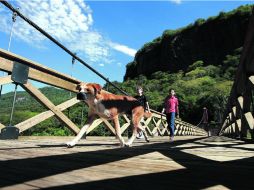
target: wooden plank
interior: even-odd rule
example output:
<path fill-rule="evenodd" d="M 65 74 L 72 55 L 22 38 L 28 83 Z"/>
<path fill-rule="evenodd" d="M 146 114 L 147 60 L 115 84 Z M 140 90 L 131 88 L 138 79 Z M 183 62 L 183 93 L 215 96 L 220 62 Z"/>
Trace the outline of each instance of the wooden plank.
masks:
<path fill-rule="evenodd" d="M 222 126 L 220 133 L 220 136 L 222 134 L 227 125 L 227 120 L 225 120 Z"/>
<path fill-rule="evenodd" d="M 159 135 L 162 136 L 166 133 L 164 132 L 167 132 L 167 123 L 164 119 L 163 121 L 163 118 L 156 118 L 159 119 L 157 123 L 156 121 L 153 117 L 153 123 L 154 123 L 156 127 L 155 127 L 152 132 L 154 135 L 157 131 Z"/>
<path fill-rule="evenodd" d="M 106 119 L 101 118 L 105 124 L 108 129 L 113 133 L 111 134 L 116 134 L 115 129 Z"/>
<path fill-rule="evenodd" d="M 240 96 L 236 99 L 238 99 L 239 104 L 242 110 L 243 108 L 243 98 L 244 97 Z"/>
<path fill-rule="evenodd" d="M 183 129 L 182 131 L 183 128 L 184 127 L 178 124 L 177 125 L 177 135 L 182 135 Z"/>
<path fill-rule="evenodd" d="M 59 78 L 61 78 L 67 81 L 68 81 L 79 84 L 77 83 L 81 82 L 69 76 L 56 71 L 47 67 L 36 62 L 23 57 L 13 53 L 0 48 L 0 55 L 3 59 L 8 60 L 14 62 L 14 61 L 28 66 L 35 69 L 43 72 L 46 73 L 50 74 Z"/>
<path fill-rule="evenodd" d="M 250 76 L 249 79 L 250 80 L 253 85 L 254 83 L 254 76 Z"/>
<path fill-rule="evenodd" d="M 4 125 L 0 123 L 0 130 L 3 128 L 5 128 L 5 125 Z M 2 131 L 0 131 L 0 132 L 1 132 Z"/>
<path fill-rule="evenodd" d="M 241 119 L 239 119 L 237 120 L 236 121 L 239 132 L 241 132 Z"/>
<path fill-rule="evenodd" d="M 121 130 L 121 135 L 129 126 L 130 128 L 130 123 L 126 123 L 122 125 Z"/>
<path fill-rule="evenodd" d="M 175 143 L 168 143 L 168 137 L 157 137 L 151 138 L 151 143 L 146 143 L 142 141 L 134 141 L 133 148 L 123 149 L 119 149 L 117 145 L 118 140 L 111 137 L 88 137 L 87 140 L 81 140 L 80 145 L 71 149 L 65 149 L 60 145 L 71 137 L 32 137 L 22 137 L 18 140 L 12 142 L 3 140 L 0 144 L 1 156 L 1 171 L 3 174 L 1 177 L 1 189 L 38 189 L 43 188 L 54 189 L 111 189 L 116 184 L 120 186 L 130 186 L 135 189 L 138 183 L 139 187 L 150 189 L 150 187 L 161 189 L 165 187 L 174 186 L 174 189 L 228 189 L 232 187 L 243 187 L 247 189 L 253 189 L 253 183 L 247 179 L 254 174 L 253 155 L 254 144 L 248 143 L 247 144 L 242 141 L 230 139 L 223 137 L 212 137 L 203 139 L 179 136 L 181 137 L 175 137 Z M 211 171 L 222 174 L 220 175 L 211 175 Z M 137 183 L 130 184 L 131 180 L 137 181 Z M 218 188 L 217 184 L 221 184 L 221 188 Z M 218 147 L 223 150 L 218 152 Z M 229 168 L 227 163 L 231 164 Z"/>
<path fill-rule="evenodd" d="M 160 119 L 157 124 L 156 120 L 155 122 L 154 116 L 152 119 L 152 123 L 153 123 L 155 127 L 152 129 L 152 134 L 154 134 L 159 130 L 160 131 L 159 127 L 160 123 Z"/>
<path fill-rule="evenodd" d="M 9 76 L 0 77 L 0 85 L 3 85 L 8 84 L 13 82 L 11 79 L 11 75 L 7 75 Z"/>
<path fill-rule="evenodd" d="M 130 123 L 130 119 L 128 118 L 126 114 L 123 114 L 123 118 L 127 121 L 126 122 Z"/>
<path fill-rule="evenodd" d="M 69 118 L 62 113 L 60 109 L 55 106 L 52 102 L 48 100 L 46 96 L 41 93 L 37 88 L 33 87 L 31 83 L 28 82 L 27 84 L 21 84 L 22 87 L 34 97 L 44 106 L 52 111 L 60 121 L 61 121 L 72 131 L 77 135 L 80 130 Z"/>
<path fill-rule="evenodd" d="M 234 122 L 232 125 L 232 132 L 235 133 L 236 132 L 235 127 L 236 129 L 235 124 Z"/>
<path fill-rule="evenodd" d="M 229 118 L 231 122 L 233 118 L 232 116 L 232 112 L 229 112 Z"/>
<path fill-rule="evenodd" d="M 152 112 L 153 116 L 153 117 L 158 118 L 164 117 L 165 118 L 164 114 L 162 115 L 155 113 Z"/>
<path fill-rule="evenodd" d="M 144 121 L 144 122 L 139 123 L 143 126 L 144 130 L 145 128 L 146 130 L 151 137 L 153 134 L 151 130 L 149 129 L 148 125 L 150 122 L 151 120 L 152 122 L 152 117 L 149 118 L 145 120 Z M 143 124 L 142 125 L 142 123 L 143 123 Z"/>
<path fill-rule="evenodd" d="M 72 81 L 66 80 L 64 78 L 65 75 L 62 75 L 62 77 L 59 77 L 60 74 L 59 73 L 55 76 L 51 69 L 47 68 L 47 70 L 52 71 L 49 73 L 33 68 L 29 68 L 29 71 L 28 78 L 31 79 L 47 84 L 51 85 L 64 89 L 74 92 L 77 92 L 76 86 L 81 82 L 72 78 Z M 12 72 L 12 67 L 13 69 L 14 62 L 0 57 L 0 70 L 2 70 L 8 72 Z M 46 70 L 46 67 L 43 69 Z"/>
<path fill-rule="evenodd" d="M 126 122 L 126 123 L 121 126 L 121 134 L 124 133 L 125 130 L 129 128 L 128 127 L 132 126 L 131 125 L 131 120 L 126 116 L 128 115 L 124 114 L 122 116 Z"/>
<path fill-rule="evenodd" d="M 51 110 L 50 110 L 43 112 L 37 115 L 22 122 L 16 125 L 15 126 L 20 129 L 20 133 L 28 129 L 45 120 L 55 115 Z M 75 98 L 73 98 L 57 106 L 56 107 L 60 110 L 62 111 L 74 105 L 80 101 Z"/>
<path fill-rule="evenodd" d="M 253 129 L 254 125 L 254 120 L 251 112 L 248 112 L 244 114 L 250 128 L 251 129 Z"/>
<path fill-rule="evenodd" d="M 88 134 L 89 133 L 97 127 L 103 122 L 102 119 L 98 118 L 100 119 L 96 119 L 88 129 L 87 128 L 86 134 Z"/>

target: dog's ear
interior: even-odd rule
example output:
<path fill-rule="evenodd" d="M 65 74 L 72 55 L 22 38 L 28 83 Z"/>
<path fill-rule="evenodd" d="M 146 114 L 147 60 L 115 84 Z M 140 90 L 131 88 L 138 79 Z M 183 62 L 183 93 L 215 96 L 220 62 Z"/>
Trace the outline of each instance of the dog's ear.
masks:
<path fill-rule="evenodd" d="M 102 88 L 101 85 L 94 83 L 92 85 L 95 90 L 95 94 L 98 94 L 96 93 L 100 94 Z"/>
<path fill-rule="evenodd" d="M 88 83 L 82 82 L 78 84 L 77 83 L 76 90 L 80 90 L 82 86 L 83 87 Z"/>

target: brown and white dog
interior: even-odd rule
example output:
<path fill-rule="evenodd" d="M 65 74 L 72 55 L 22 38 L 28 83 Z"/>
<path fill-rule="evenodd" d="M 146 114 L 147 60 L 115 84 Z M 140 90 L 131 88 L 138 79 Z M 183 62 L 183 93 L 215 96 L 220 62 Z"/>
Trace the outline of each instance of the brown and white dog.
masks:
<path fill-rule="evenodd" d="M 116 135 L 120 142 L 121 147 L 130 146 L 133 142 L 136 137 L 138 128 L 143 131 L 146 141 L 149 142 L 149 140 L 146 132 L 140 124 L 140 120 L 144 117 L 151 117 L 151 113 L 145 112 L 144 109 L 138 101 L 134 98 L 129 96 L 112 94 L 108 92 L 104 91 L 100 85 L 95 83 L 80 83 L 77 87 L 79 91 L 77 95 L 77 99 L 85 102 L 89 106 L 88 117 L 87 123 L 83 126 L 77 136 L 71 141 L 67 143 L 67 147 L 73 147 L 82 137 L 93 122 L 96 118 L 98 116 L 105 119 L 109 120 L 113 120 L 115 128 Z M 133 129 L 131 137 L 126 144 L 121 134 L 119 119 L 119 114 L 123 114 L 125 113 L 130 113 L 132 116 Z"/>

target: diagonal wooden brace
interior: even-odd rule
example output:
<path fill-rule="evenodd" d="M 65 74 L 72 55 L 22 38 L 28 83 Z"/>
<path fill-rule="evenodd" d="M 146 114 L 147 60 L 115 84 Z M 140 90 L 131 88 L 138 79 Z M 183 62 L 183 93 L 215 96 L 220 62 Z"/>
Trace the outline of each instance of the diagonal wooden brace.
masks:
<path fill-rule="evenodd" d="M 11 78 L 11 75 L 7 75 L 9 76 L 0 77 L 0 85 L 3 85 L 8 84 L 13 82 Z"/>
<path fill-rule="evenodd" d="M 21 86 L 35 98 L 39 102 L 44 106 L 52 111 L 60 121 L 61 121 L 72 131 L 77 135 L 80 130 L 67 116 L 63 114 L 59 108 L 54 105 L 51 101 L 36 88 L 30 83 L 29 82 L 26 84 L 21 84 Z"/>
<path fill-rule="evenodd" d="M 50 110 L 43 112 L 37 115 L 22 122 L 16 125 L 15 126 L 20 129 L 19 130 L 20 133 L 30 128 L 51 117 L 55 115 L 51 110 Z M 74 105 L 80 101 L 75 98 L 73 98 L 57 106 L 56 107 L 60 109 L 62 111 Z"/>
<path fill-rule="evenodd" d="M 112 134 L 116 135 L 115 129 L 109 122 L 109 121 L 103 118 L 100 119 L 104 122 L 104 123 L 106 127 L 110 130 Z"/>
<path fill-rule="evenodd" d="M 4 125 L 0 123 L 0 132 L 2 128 L 6 128 L 5 127 Z"/>

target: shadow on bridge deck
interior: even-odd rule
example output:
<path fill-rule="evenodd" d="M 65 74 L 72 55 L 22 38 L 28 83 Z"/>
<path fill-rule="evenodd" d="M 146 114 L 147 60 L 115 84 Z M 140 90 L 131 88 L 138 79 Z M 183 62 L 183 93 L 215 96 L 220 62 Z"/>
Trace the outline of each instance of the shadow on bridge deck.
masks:
<path fill-rule="evenodd" d="M 254 175 L 254 145 L 222 137 L 212 137 L 206 138 L 194 137 L 177 137 L 175 142 L 169 143 L 167 137 L 161 137 L 153 138 L 151 143 L 146 143 L 137 140 L 132 148 L 118 148 L 114 138 L 96 138 L 88 137 L 87 142 L 82 141 L 76 148 L 68 149 L 60 143 L 66 140 L 61 138 L 26 139 L 15 141 L 0 141 L 0 169 L 1 173 L 0 184 L 0 188 L 7 189 L 57 189 L 61 190 L 66 189 L 131 189 L 201 189 L 253 189 L 254 185 L 251 179 Z"/>

